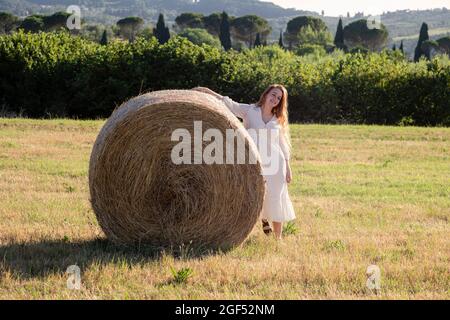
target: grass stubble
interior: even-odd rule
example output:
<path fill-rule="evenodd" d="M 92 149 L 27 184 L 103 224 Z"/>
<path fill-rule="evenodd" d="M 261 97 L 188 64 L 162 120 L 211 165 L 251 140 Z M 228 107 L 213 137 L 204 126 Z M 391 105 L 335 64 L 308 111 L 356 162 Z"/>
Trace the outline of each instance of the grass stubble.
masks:
<path fill-rule="evenodd" d="M 104 121 L 0 119 L 0 299 L 450 299 L 450 128 L 440 128 L 334 125 L 291 125 L 293 152 L 291 163 L 294 179 L 288 188 L 298 217 L 286 230 L 284 240 L 279 242 L 265 236 L 259 223 L 243 245 L 231 251 L 200 255 L 187 245 L 173 252 L 151 250 L 145 247 L 127 248 L 117 246 L 105 240 L 90 206 L 87 173 L 92 145 Z M 381 289 L 377 294 L 367 288 L 367 267 L 374 264 L 381 270 Z M 81 290 L 67 289 L 67 269 L 71 264 L 81 268 Z M 184 281 L 174 281 L 174 269 Z"/>

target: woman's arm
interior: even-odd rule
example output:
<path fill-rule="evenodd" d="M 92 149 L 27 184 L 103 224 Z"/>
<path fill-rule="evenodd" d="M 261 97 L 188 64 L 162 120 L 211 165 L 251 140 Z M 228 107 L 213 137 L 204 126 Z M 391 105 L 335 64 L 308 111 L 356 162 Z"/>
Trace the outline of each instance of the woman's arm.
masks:
<path fill-rule="evenodd" d="M 206 87 L 197 87 L 193 89 L 191 90 L 193 90 L 209 94 L 222 101 L 229 110 L 236 116 L 243 119 L 247 116 L 248 111 L 251 107 L 250 105 L 236 102 L 227 96 L 223 96 Z"/>
<path fill-rule="evenodd" d="M 291 169 L 289 160 L 286 160 L 286 182 L 289 183 L 292 181 L 292 171 Z"/>
<path fill-rule="evenodd" d="M 284 129 L 280 129 L 280 146 L 284 156 L 285 157 L 287 173 L 286 171 L 286 182 L 289 183 L 292 181 L 292 171 L 290 165 L 290 148 L 286 139 L 285 132 L 284 134 Z"/>
<path fill-rule="evenodd" d="M 280 146 L 284 156 L 287 161 L 291 160 L 290 159 L 290 148 L 286 138 L 285 132 L 283 128 L 281 128 L 280 133 L 280 138 L 279 136 L 280 142 Z"/>
<path fill-rule="evenodd" d="M 193 88 L 192 90 L 201 92 L 210 94 L 211 95 L 212 95 L 218 99 L 223 99 L 223 96 L 206 87 L 195 87 L 197 88 Z"/>

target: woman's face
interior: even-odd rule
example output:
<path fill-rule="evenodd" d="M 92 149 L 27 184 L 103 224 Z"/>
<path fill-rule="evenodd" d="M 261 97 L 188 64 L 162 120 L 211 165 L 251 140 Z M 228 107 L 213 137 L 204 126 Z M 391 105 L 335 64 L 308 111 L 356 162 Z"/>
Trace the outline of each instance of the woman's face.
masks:
<path fill-rule="evenodd" d="M 273 108 L 277 106 L 280 102 L 283 96 L 283 92 L 279 89 L 277 88 L 273 88 L 273 90 L 272 88 L 266 96 L 265 101 L 265 103 L 271 108 Z"/>

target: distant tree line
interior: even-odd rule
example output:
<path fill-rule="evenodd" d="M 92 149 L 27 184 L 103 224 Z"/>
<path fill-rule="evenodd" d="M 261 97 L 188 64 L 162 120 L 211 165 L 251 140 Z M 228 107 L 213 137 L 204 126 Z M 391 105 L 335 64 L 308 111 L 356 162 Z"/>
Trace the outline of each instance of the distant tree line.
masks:
<path fill-rule="evenodd" d="M 374 29 L 366 19 L 356 20 L 345 26 L 340 18 L 334 37 L 324 22 L 321 18 L 306 16 L 299 16 L 288 21 L 284 32 L 280 29 L 280 36 L 277 44 L 281 47 L 301 55 L 313 53 L 322 54 L 340 49 L 346 52 L 360 52 L 379 51 L 385 47 L 389 36 L 387 29 L 382 23 Z M 230 16 L 225 12 L 206 15 L 198 13 L 183 13 L 176 17 L 173 32 L 199 45 L 204 43 L 227 51 L 233 49 L 239 51 L 244 48 L 251 48 L 268 45 L 268 36 L 273 31 L 267 20 L 255 15 L 247 15 L 239 17 Z M 71 32 L 105 45 L 109 43 L 112 37 L 118 37 L 133 42 L 140 36 L 149 39 L 153 36 L 157 38 L 160 44 L 166 43 L 171 37 L 171 32 L 165 22 L 163 14 L 160 14 L 155 27 L 147 26 L 141 17 L 128 17 L 118 20 L 115 26 L 101 28 L 95 25 L 84 25 L 81 31 Z M 50 15 L 30 15 L 22 20 L 10 13 L 0 12 L 0 34 L 8 34 L 20 29 L 31 33 L 53 31 L 67 28 L 66 24 L 70 14 L 61 11 Z M 437 54 L 450 54 L 450 37 L 444 37 L 433 41 L 429 39 L 427 23 L 423 23 L 420 32 L 419 40 L 415 50 L 414 61 L 418 61 L 422 57 L 428 59 Z M 394 44 L 391 50 L 403 52 L 403 41 L 398 47 Z"/>
<path fill-rule="evenodd" d="M 33 32 L 44 31 L 52 31 L 57 30 L 61 28 L 67 28 L 67 22 L 71 14 L 64 12 L 57 12 L 53 14 L 49 15 L 31 15 L 22 20 L 15 16 L 9 13 L 4 12 L 0 12 L 0 34 L 10 33 L 18 29 L 22 29 L 25 31 Z"/>

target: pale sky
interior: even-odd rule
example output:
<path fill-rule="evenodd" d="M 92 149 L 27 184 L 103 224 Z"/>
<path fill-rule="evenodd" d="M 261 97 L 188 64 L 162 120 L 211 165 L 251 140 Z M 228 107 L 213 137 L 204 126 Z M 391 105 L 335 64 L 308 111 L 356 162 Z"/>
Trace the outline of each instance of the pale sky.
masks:
<path fill-rule="evenodd" d="M 450 0 L 378 0 L 374 1 L 364 0 L 260 0 L 262 1 L 271 2 L 285 8 L 294 8 L 302 10 L 314 11 L 320 13 L 324 10 L 326 16 L 337 16 L 341 15 L 346 16 L 348 11 L 352 16 L 357 12 L 362 12 L 366 15 L 370 14 L 375 15 L 383 13 L 383 11 L 393 11 L 407 9 L 414 10 L 419 9 L 421 10 L 445 7 L 450 10 Z"/>

